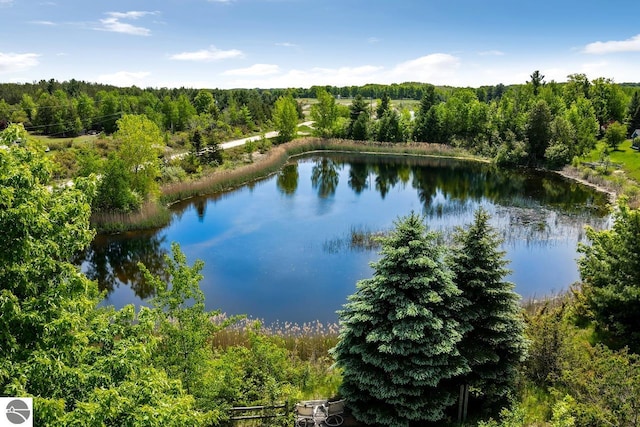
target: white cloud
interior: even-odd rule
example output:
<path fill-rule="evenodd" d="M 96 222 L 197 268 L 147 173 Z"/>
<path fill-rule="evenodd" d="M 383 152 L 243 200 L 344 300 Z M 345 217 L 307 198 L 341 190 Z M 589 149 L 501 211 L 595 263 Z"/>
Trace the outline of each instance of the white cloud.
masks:
<path fill-rule="evenodd" d="M 0 7 L 8 6 L 12 6 L 13 4 L 13 0 L 0 0 Z"/>
<path fill-rule="evenodd" d="M 593 54 L 603 54 L 621 52 L 636 52 L 640 51 L 640 34 L 639 34 L 626 40 L 618 41 L 610 41 L 604 42 L 598 41 L 586 45 L 583 51 L 584 53 Z"/>
<path fill-rule="evenodd" d="M 208 0 L 209 2 L 216 3 L 230 3 L 235 0 Z"/>
<path fill-rule="evenodd" d="M 293 43 L 287 42 L 284 42 L 280 43 L 275 43 L 276 46 L 286 47 L 290 48 L 294 48 L 299 47 L 298 45 Z"/>
<path fill-rule="evenodd" d="M 393 81 L 412 81 L 431 82 L 437 84 L 444 84 L 460 66 L 460 59 L 449 54 L 435 53 L 404 62 L 397 65 L 391 70 L 390 75 Z"/>
<path fill-rule="evenodd" d="M 238 76 L 247 78 L 235 79 L 226 82 L 225 86 L 229 88 L 236 87 L 252 87 L 275 88 L 302 87 L 309 87 L 313 85 L 320 85 L 329 84 L 338 86 L 357 85 L 379 81 L 376 77 L 379 72 L 383 70 L 383 67 L 368 65 L 356 67 L 322 68 L 317 67 L 305 70 L 293 69 L 281 74 L 265 76 L 256 76 L 256 78 L 249 78 L 252 76 Z"/>
<path fill-rule="evenodd" d="M 381 41 L 379 38 L 375 37 L 369 37 L 367 40 L 368 43 L 373 44 L 377 43 Z"/>
<path fill-rule="evenodd" d="M 57 24 L 51 21 L 39 20 L 41 21 L 30 21 L 29 23 L 34 25 L 49 26 L 56 26 Z"/>
<path fill-rule="evenodd" d="M 184 52 L 176 54 L 170 56 L 170 59 L 174 60 L 193 61 L 199 61 L 206 62 L 226 59 L 239 58 L 244 56 L 243 52 L 237 49 L 225 50 L 221 50 L 212 45 L 207 49 L 189 52 Z"/>
<path fill-rule="evenodd" d="M 478 52 L 478 55 L 483 56 L 504 56 L 505 54 L 504 52 L 497 50 L 486 50 L 488 51 L 484 51 Z"/>
<path fill-rule="evenodd" d="M 4 53 L 0 52 L 0 73 L 10 73 L 27 69 L 35 66 L 39 63 L 37 59 L 40 55 L 33 53 L 25 53 L 21 54 L 13 53 Z"/>
<path fill-rule="evenodd" d="M 152 74 L 149 72 L 136 72 L 121 71 L 111 74 L 102 74 L 97 77 L 97 81 L 101 83 L 110 84 L 116 86 L 122 87 L 126 87 L 134 85 L 139 84 L 146 78 Z"/>
<path fill-rule="evenodd" d="M 151 34 L 151 30 L 147 28 L 130 24 L 122 21 L 123 20 L 136 20 L 148 15 L 155 15 L 159 12 L 143 11 L 130 11 L 126 12 L 110 12 L 106 13 L 107 17 L 100 20 L 101 26 L 94 28 L 97 30 L 121 33 L 140 36 L 148 36 Z"/>
<path fill-rule="evenodd" d="M 263 76 L 277 74 L 281 71 L 278 65 L 270 64 L 255 64 L 251 66 L 246 68 L 228 70 L 222 73 L 222 75 L 231 76 Z"/>

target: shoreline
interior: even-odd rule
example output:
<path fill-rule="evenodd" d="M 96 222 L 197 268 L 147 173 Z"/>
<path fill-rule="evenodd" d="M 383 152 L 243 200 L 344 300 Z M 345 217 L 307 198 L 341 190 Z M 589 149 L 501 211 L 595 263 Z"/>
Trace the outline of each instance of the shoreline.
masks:
<path fill-rule="evenodd" d="M 369 155 L 390 155 L 414 157 L 424 157 L 474 161 L 490 164 L 490 159 L 470 155 L 456 148 L 440 144 L 418 143 L 388 143 L 304 137 L 274 147 L 248 164 L 235 165 L 229 169 L 216 170 L 211 173 L 196 180 L 165 185 L 161 187 L 161 195 L 157 201 L 147 203 L 144 211 L 127 214 L 120 213 L 112 214 L 92 214 L 92 226 L 101 234 L 115 234 L 130 231 L 140 231 L 164 227 L 172 221 L 169 209 L 172 205 L 194 198 L 230 191 L 241 186 L 276 173 L 288 161 L 292 158 L 315 152 L 326 152 L 349 153 Z M 592 188 L 608 195 L 609 200 L 614 203 L 619 194 L 613 189 L 581 177 L 580 171 L 569 166 L 561 170 L 543 169 Z"/>
<path fill-rule="evenodd" d="M 612 204 L 616 202 L 617 198 L 619 197 L 619 193 L 611 187 L 600 184 L 589 180 L 581 176 L 582 174 L 578 168 L 569 165 L 560 170 L 547 170 L 555 173 L 565 178 L 579 183 L 594 189 L 599 192 L 607 194 L 609 200 Z"/>

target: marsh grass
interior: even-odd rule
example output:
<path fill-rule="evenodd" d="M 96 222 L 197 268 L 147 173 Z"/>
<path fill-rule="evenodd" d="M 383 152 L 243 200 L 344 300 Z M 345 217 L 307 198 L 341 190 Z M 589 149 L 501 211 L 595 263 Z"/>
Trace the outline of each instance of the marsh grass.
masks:
<path fill-rule="evenodd" d="M 338 342 L 339 328 L 337 323 L 331 323 L 325 324 L 318 321 L 311 322 L 300 325 L 292 322 L 276 322 L 266 326 L 254 319 L 245 318 L 216 333 L 211 343 L 214 348 L 223 349 L 233 346 L 249 346 L 250 331 L 256 331 L 256 321 L 259 325 L 258 332 L 275 340 L 283 347 L 287 349 L 293 357 L 303 361 L 313 361 L 322 360 L 330 357 L 329 352 Z M 229 317 L 222 313 L 211 320 L 217 324 L 223 324 Z"/>
<path fill-rule="evenodd" d="M 233 148 L 225 151 L 223 165 L 202 177 L 187 181 L 163 184 L 158 202 L 147 202 L 140 211 L 132 213 L 98 213 L 93 215 L 92 223 L 100 232 L 117 232 L 161 227 L 169 223 L 172 214 L 164 207 L 189 198 L 225 192 L 266 177 L 277 172 L 290 158 L 312 152 L 333 152 L 375 154 L 393 154 L 397 155 L 442 157 L 466 159 L 478 159 L 459 149 L 441 144 L 411 143 L 385 143 L 308 137 L 275 146 L 263 154 L 248 156 L 243 146 Z"/>
<path fill-rule="evenodd" d="M 300 399 L 314 399 L 327 398 L 336 395 L 342 379 L 341 373 L 334 365 L 334 360 L 329 351 L 338 343 L 339 328 L 336 323 L 324 324 L 318 321 L 301 324 L 286 322 L 282 323 L 278 322 L 264 327 L 261 322 L 251 319 L 245 318 L 217 332 L 211 341 L 211 345 L 214 351 L 223 351 L 235 346 L 242 346 L 250 348 L 252 334 L 259 333 L 281 348 L 286 350 L 289 358 L 289 362 L 299 373 Z M 228 320 L 228 316 L 221 314 L 211 320 L 217 324 L 222 324 Z"/>
<path fill-rule="evenodd" d="M 339 152 L 388 154 L 400 154 L 416 156 L 424 156 L 466 158 L 471 158 L 464 151 L 440 144 L 427 144 L 403 143 L 395 144 L 371 142 L 362 142 L 347 140 L 315 138 L 311 137 L 300 139 L 274 147 L 253 162 L 247 163 L 245 158 L 241 157 L 242 148 L 235 148 L 226 153 L 225 165 L 208 175 L 196 180 L 167 185 L 163 186 L 161 199 L 163 203 L 169 204 L 192 197 L 201 196 L 229 190 L 270 175 L 278 171 L 286 162 L 289 158 L 312 152 L 330 151 Z"/>
<path fill-rule="evenodd" d="M 100 233 L 113 233 L 138 230 L 158 228 L 167 225 L 171 220 L 171 213 L 166 207 L 159 203 L 154 201 L 146 201 L 138 211 L 134 212 L 93 212 L 90 220 L 93 227 Z"/>

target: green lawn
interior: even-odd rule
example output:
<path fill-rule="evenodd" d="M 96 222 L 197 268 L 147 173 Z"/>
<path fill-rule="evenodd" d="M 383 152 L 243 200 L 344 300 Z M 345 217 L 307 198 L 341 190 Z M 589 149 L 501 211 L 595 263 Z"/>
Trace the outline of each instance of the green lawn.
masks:
<path fill-rule="evenodd" d="M 612 163 L 621 165 L 622 169 L 628 177 L 639 183 L 640 183 L 640 152 L 631 148 L 632 140 L 626 140 L 614 151 L 609 148 L 609 158 Z M 604 141 L 600 141 L 595 149 L 584 158 L 585 161 L 590 162 L 596 162 L 600 161 L 602 151 L 606 148 L 606 144 Z"/>
<path fill-rule="evenodd" d="M 97 137 L 97 135 L 85 135 L 73 137 L 52 137 L 44 135 L 30 134 L 29 137 L 33 139 L 41 142 L 45 145 L 48 145 L 52 143 L 56 145 L 65 145 L 71 142 L 76 142 L 81 143 L 85 142 L 94 141 Z"/>

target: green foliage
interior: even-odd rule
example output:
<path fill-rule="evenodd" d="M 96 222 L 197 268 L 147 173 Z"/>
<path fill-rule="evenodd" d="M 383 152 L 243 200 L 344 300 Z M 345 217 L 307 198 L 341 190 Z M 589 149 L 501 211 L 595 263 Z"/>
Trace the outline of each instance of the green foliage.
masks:
<path fill-rule="evenodd" d="M 313 105 L 311 109 L 311 117 L 315 122 L 314 126 L 317 136 L 326 137 L 331 137 L 335 130 L 338 118 L 338 109 L 334 97 L 325 90 L 321 88 L 317 90 L 316 95 L 318 103 Z"/>
<path fill-rule="evenodd" d="M 12 373 L 10 377 L 0 376 L 0 393 L 11 394 L 11 390 L 23 392 L 29 387 L 30 381 L 36 381 L 42 390 L 59 390 L 65 384 L 55 384 L 51 374 L 36 371 L 29 363 L 39 359 L 41 349 L 56 349 L 49 359 L 56 373 L 64 371 L 64 366 L 87 340 L 81 332 L 97 296 L 96 286 L 79 273 L 70 262 L 72 256 L 91 241 L 93 234 L 88 227 L 90 210 L 85 194 L 73 187 L 53 191 L 46 188 L 50 175 L 50 165 L 41 152 L 19 146 L 0 150 L 0 228 L 4 231 L 0 244 L 0 339 L 3 344 L 0 348 L 0 359 L 8 362 Z"/>
<path fill-rule="evenodd" d="M 627 136 L 631 136 L 635 129 L 640 129 L 640 91 L 635 91 L 630 102 L 628 110 L 628 125 Z"/>
<path fill-rule="evenodd" d="M 364 141 L 369 139 L 369 123 L 370 121 L 369 106 L 366 100 L 361 95 L 357 95 L 354 99 L 350 107 L 349 125 L 347 133 L 347 137 L 354 140 Z"/>
<path fill-rule="evenodd" d="M 390 104 L 391 100 L 389 95 L 386 91 L 380 100 L 378 101 L 376 109 L 376 114 L 379 119 L 383 119 L 382 118 L 390 109 Z"/>
<path fill-rule="evenodd" d="M 459 345 L 462 354 L 467 360 L 471 372 L 458 379 L 463 383 L 469 384 L 482 401 L 484 410 L 497 410 L 506 405 L 515 395 L 515 389 L 519 366 L 524 360 L 526 352 L 526 343 L 524 339 L 524 321 L 519 303 L 520 297 L 513 291 L 514 285 L 504 280 L 505 276 L 509 274 L 503 252 L 498 248 L 502 242 L 497 233 L 489 224 L 489 215 L 482 208 L 475 212 L 475 221 L 465 230 L 459 229 L 454 237 L 457 245 L 450 260 L 451 269 L 454 273 L 454 282 L 462 292 L 466 305 L 459 313 L 459 322 L 470 328 L 464 335 Z"/>
<path fill-rule="evenodd" d="M 443 419 L 445 409 L 455 401 L 456 393 L 443 386 L 445 381 L 467 372 L 468 368 L 458 351 L 457 344 L 463 337 L 456 313 L 461 307 L 460 293 L 443 261 L 444 249 L 437 244 L 437 234 L 427 231 L 420 216 L 412 214 L 397 221 L 395 230 L 387 237 L 382 238 L 382 258 L 373 265 L 374 277 L 358 282 L 356 293 L 349 297 L 349 301 L 339 313 L 341 328 L 340 340 L 334 351 L 337 364 L 343 369 L 343 382 L 340 389 L 357 419 L 369 424 L 395 426 L 408 426 L 411 421 L 437 421 Z"/>
<path fill-rule="evenodd" d="M 195 97 L 193 103 L 197 114 L 210 114 L 214 111 L 215 102 L 214 98 L 211 92 L 207 90 L 200 90 Z"/>
<path fill-rule="evenodd" d="M 117 121 L 118 130 L 114 136 L 120 143 L 118 150 L 118 156 L 122 161 L 129 176 L 130 189 L 144 198 L 157 192 L 156 178 L 160 175 L 158 158 L 162 151 L 164 145 L 162 135 L 156 124 L 143 115 L 126 115 Z"/>
<path fill-rule="evenodd" d="M 298 113 L 294 99 L 290 95 L 288 96 L 278 98 L 274 105 L 273 115 L 273 119 L 275 130 L 279 132 L 277 139 L 279 143 L 287 142 L 295 138 L 297 133 Z"/>
<path fill-rule="evenodd" d="M 357 118 L 351 125 L 350 134 L 350 138 L 357 141 L 368 141 L 371 135 L 369 113 L 366 111 L 364 111 L 359 114 Z"/>
<path fill-rule="evenodd" d="M 142 197 L 132 190 L 130 181 L 131 177 L 130 172 L 127 168 L 126 163 L 113 153 L 106 162 L 102 177 L 98 185 L 97 196 L 93 205 L 98 210 L 105 211 L 116 210 L 124 212 L 129 212 L 137 210 L 142 205 Z"/>
<path fill-rule="evenodd" d="M 578 261 L 586 302 L 600 331 L 608 333 L 615 344 L 621 346 L 628 345 L 632 351 L 640 351 L 640 319 L 637 314 L 640 310 L 640 242 L 640 211 L 628 207 L 626 201 L 621 199 L 614 214 L 614 223 L 610 230 L 597 231 L 587 227 L 587 236 L 591 245 L 580 244 L 579 250 L 583 255 Z"/>
<path fill-rule="evenodd" d="M 156 364 L 161 367 L 173 378 L 179 379 L 187 392 L 194 395 L 197 399 L 205 394 L 201 386 L 201 379 L 206 372 L 207 364 L 202 362 L 212 358 L 211 348 L 207 344 L 213 333 L 233 322 L 234 318 L 228 320 L 221 325 L 215 325 L 210 319 L 219 312 L 206 312 L 204 305 L 204 295 L 199 286 L 202 277 L 200 272 L 204 265 L 203 261 L 197 260 L 192 267 L 187 265 L 185 256 L 181 251 L 175 242 L 172 246 L 172 256 L 165 256 L 165 274 L 169 276 L 170 283 L 161 277 L 152 275 L 144 265 L 140 265 L 147 281 L 156 291 L 156 296 L 151 300 L 158 323 L 158 331 L 162 338 L 155 350 L 154 357 Z"/>
<path fill-rule="evenodd" d="M 22 123 L 10 123 L 5 130 L 0 131 L 0 145 L 10 146 L 16 143 L 21 143 L 26 142 L 28 138 L 28 134 L 24 127 Z"/>
<path fill-rule="evenodd" d="M 543 305 L 532 314 L 527 316 L 527 337 L 529 341 L 528 356 L 525 366 L 527 379 L 536 385 L 546 387 L 553 385 L 561 377 L 562 369 L 562 361 L 567 343 L 568 330 L 564 320 L 566 303 L 562 300 L 561 305 L 554 305 L 552 301 L 545 301 Z"/>
<path fill-rule="evenodd" d="M 499 422 L 492 419 L 488 421 L 481 421 L 478 423 L 478 427 L 521 427 L 526 425 L 525 420 L 525 412 L 521 407 L 516 407 L 511 409 L 503 409 L 500 414 L 500 420 Z"/>
<path fill-rule="evenodd" d="M 259 332 L 260 325 L 256 324 L 252 330 L 248 329 L 248 342 L 246 346 L 240 345 L 227 348 L 214 363 L 215 368 L 215 375 L 207 378 L 207 391 L 229 405 L 243 406 L 248 405 L 271 405 L 278 402 L 287 402 L 291 404 L 302 397 L 295 385 L 299 384 L 301 379 L 295 365 L 284 348 L 277 343 L 277 339 L 271 338 Z"/>
<path fill-rule="evenodd" d="M 571 153 L 570 148 L 566 145 L 562 143 L 557 141 L 553 141 L 547 148 L 544 156 L 546 160 L 548 165 L 554 168 L 558 168 L 570 163 L 573 157 Z"/>
<path fill-rule="evenodd" d="M 540 86 L 544 85 L 544 78 L 545 76 L 540 73 L 539 70 L 535 70 L 530 76 L 531 80 L 530 82 L 526 82 L 531 84 L 533 88 L 533 92 L 534 96 L 537 96 L 540 90 Z"/>
<path fill-rule="evenodd" d="M 543 158 L 552 136 L 551 129 L 552 116 L 548 104 L 543 100 L 539 100 L 532 108 L 529 113 L 526 130 L 526 135 L 528 143 L 528 150 L 530 162 L 534 164 Z"/>
<path fill-rule="evenodd" d="M 496 163 L 501 166 L 514 166 L 523 164 L 528 157 L 527 147 L 525 143 L 521 141 L 517 141 L 514 134 L 512 132 L 508 132 L 504 142 L 498 148 L 495 159 Z"/>
<path fill-rule="evenodd" d="M 553 410 L 554 421 L 564 419 L 566 424 L 558 422 L 553 425 L 565 426 L 573 420 L 575 425 L 586 426 L 614 425 L 619 426 L 635 426 L 640 415 L 640 357 L 636 354 L 629 354 L 627 350 L 613 351 L 600 344 L 593 346 L 586 343 L 573 343 L 568 356 L 564 361 L 563 375 L 559 384 L 566 392 L 568 396 L 554 405 Z"/>
<path fill-rule="evenodd" d="M 401 142 L 405 141 L 405 138 L 399 115 L 395 110 L 386 110 L 383 114 L 378 124 L 376 139 L 382 142 Z"/>
<path fill-rule="evenodd" d="M 614 122 L 608 126 L 604 137 L 608 144 L 613 150 L 617 150 L 618 146 L 626 139 L 627 130 L 626 126 L 618 122 Z"/>

